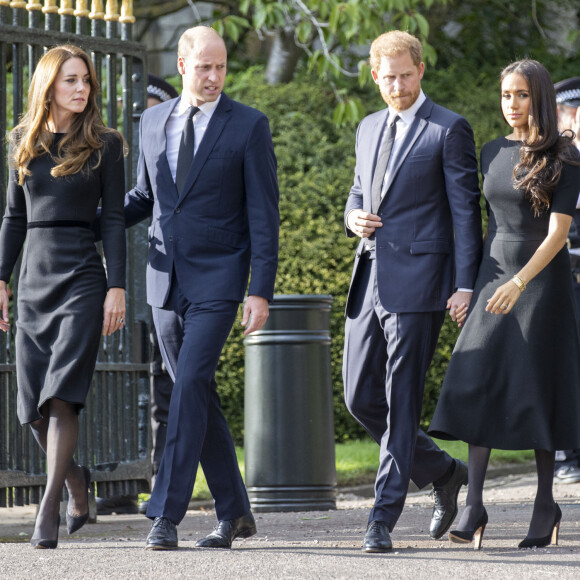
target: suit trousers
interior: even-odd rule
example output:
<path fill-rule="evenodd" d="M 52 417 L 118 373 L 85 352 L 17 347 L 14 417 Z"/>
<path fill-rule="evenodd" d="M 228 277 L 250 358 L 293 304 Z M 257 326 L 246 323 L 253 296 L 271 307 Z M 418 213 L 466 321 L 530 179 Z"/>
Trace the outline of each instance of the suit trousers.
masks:
<path fill-rule="evenodd" d="M 368 520 L 384 521 L 392 531 L 403 509 L 410 479 L 420 488 L 444 476 L 454 460 L 439 448 L 419 427 L 424 389 L 425 375 L 434 353 L 445 312 L 390 313 L 382 306 L 378 292 L 375 261 L 367 253 L 362 255 L 351 291 L 351 300 L 346 322 L 343 373 L 346 405 L 350 412 L 380 446 L 380 464 L 375 483 L 375 502 Z"/>
<path fill-rule="evenodd" d="M 215 373 L 221 352 L 234 322 L 239 304 L 234 301 L 209 301 L 201 303 L 191 303 L 183 296 L 175 279 L 165 308 L 153 308 L 153 317 L 158 336 L 161 353 L 174 384 L 170 404 L 165 447 L 147 511 L 147 518 L 163 516 L 178 525 L 186 513 L 193 489 L 198 467 L 200 462 L 213 497 L 218 520 L 236 519 L 250 511 L 249 501 L 239 469 L 232 438 L 221 408 L 215 380 Z"/>
<path fill-rule="evenodd" d="M 151 351 L 150 382 L 151 423 L 152 435 L 152 449 L 151 458 L 154 477 L 157 474 L 165 445 L 169 412 L 170 400 L 173 387 L 173 382 L 163 362 L 156 331 L 153 322 L 151 321 L 152 326 L 150 334 Z M 172 332 L 179 332 L 180 325 Z"/>

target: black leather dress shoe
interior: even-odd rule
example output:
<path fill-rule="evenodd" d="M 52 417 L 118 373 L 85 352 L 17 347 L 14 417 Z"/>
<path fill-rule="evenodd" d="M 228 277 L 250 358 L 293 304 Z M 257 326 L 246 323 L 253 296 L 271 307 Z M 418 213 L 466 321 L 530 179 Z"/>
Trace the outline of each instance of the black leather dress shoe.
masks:
<path fill-rule="evenodd" d="M 386 522 L 376 520 L 369 523 L 366 532 L 362 548 L 364 552 L 372 553 L 381 552 L 386 552 L 392 550 L 392 543 Z"/>
<path fill-rule="evenodd" d="M 156 517 L 152 525 L 152 527 L 147 538 L 146 548 L 154 550 L 174 550 L 178 548 L 177 529 L 176 525 L 166 517 Z"/>
<path fill-rule="evenodd" d="M 234 539 L 238 538 L 247 538 L 257 533 L 257 530 L 254 518 L 250 511 L 247 514 L 233 520 L 225 521 L 220 521 L 212 533 L 196 542 L 196 547 L 211 548 L 230 548 Z"/>
<path fill-rule="evenodd" d="M 433 510 L 430 528 L 430 536 L 434 539 L 439 539 L 449 530 L 458 512 L 457 503 L 457 499 L 460 488 L 468 483 L 468 473 L 467 466 L 459 460 L 455 460 L 455 469 L 446 484 L 439 486 L 434 485 L 433 490 L 435 505 Z"/>

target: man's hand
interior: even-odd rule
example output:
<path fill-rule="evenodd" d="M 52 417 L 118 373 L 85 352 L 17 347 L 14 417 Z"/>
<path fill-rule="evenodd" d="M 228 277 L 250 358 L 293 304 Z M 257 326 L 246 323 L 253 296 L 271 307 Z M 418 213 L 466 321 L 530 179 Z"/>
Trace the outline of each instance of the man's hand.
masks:
<path fill-rule="evenodd" d="M 457 291 L 448 299 L 446 307 L 449 311 L 450 316 L 453 321 L 458 323 L 457 324 L 460 329 L 464 324 L 472 296 L 472 292 Z"/>
<path fill-rule="evenodd" d="M 244 306 L 241 324 L 246 327 L 243 334 L 246 336 L 255 331 L 259 330 L 264 325 L 268 318 L 269 314 L 269 307 L 267 299 L 259 296 L 252 295 L 247 297 Z"/>
<path fill-rule="evenodd" d="M 381 218 L 377 215 L 369 213 L 359 209 L 350 211 L 347 217 L 347 227 L 356 235 L 362 238 L 368 238 L 375 232 L 376 228 L 382 227 Z"/>

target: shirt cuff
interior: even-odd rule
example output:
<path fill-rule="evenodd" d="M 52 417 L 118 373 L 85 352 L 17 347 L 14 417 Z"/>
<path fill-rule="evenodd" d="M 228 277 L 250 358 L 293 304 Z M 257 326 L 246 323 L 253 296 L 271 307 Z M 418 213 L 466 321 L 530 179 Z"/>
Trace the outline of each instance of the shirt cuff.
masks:
<path fill-rule="evenodd" d="M 351 214 L 352 213 L 357 210 L 353 209 L 351 209 L 348 213 L 345 218 L 345 227 L 350 231 L 353 233 L 354 233 L 352 229 L 348 226 L 348 219 Z"/>
<path fill-rule="evenodd" d="M 457 291 L 464 292 L 466 292 L 473 293 L 473 289 L 463 288 L 457 288 Z"/>

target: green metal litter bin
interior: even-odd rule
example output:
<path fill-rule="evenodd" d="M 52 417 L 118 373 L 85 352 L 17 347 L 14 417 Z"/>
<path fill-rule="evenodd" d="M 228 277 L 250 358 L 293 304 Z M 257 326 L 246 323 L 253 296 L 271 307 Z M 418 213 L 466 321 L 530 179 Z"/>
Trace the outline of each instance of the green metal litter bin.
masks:
<path fill-rule="evenodd" d="M 333 402 L 330 363 L 330 342 L 329 320 L 333 297 L 328 295 L 278 295 L 271 306 L 269 319 L 262 329 L 245 338 L 245 480 L 252 508 L 256 512 L 329 510 L 336 509 L 336 475 L 334 445 Z"/>

